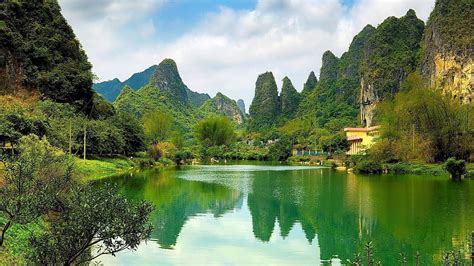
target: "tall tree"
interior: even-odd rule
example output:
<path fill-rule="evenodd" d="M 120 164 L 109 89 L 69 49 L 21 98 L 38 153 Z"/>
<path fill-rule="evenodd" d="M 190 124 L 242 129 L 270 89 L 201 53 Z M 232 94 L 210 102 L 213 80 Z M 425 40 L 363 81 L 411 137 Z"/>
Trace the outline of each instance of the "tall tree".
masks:
<path fill-rule="evenodd" d="M 155 144 L 162 141 L 166 140 L 171 132 L 172 124 L 172 117 L 168 114 L 164 112 L 160 111 L 156 111 L 147 114 L 143 117 L 145 134 L 150 141 Z"/>
<path fill-rule="evenodd" d="M 232 124 L 229 118 L 222 116 L 211 116 L 199 122 L 195 127 L 195 131 L 198 138 L 205 147 L 225 145 L 231 144 L 235 139 L 236 135 Z"/>

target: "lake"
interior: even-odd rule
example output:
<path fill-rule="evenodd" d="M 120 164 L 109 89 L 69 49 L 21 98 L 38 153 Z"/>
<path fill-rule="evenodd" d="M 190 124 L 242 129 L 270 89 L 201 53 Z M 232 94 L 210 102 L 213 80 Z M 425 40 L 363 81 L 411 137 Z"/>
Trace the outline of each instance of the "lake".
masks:
<path fill-rule="evenodd" d="M 119 253 L 115 256 L 100 257 L 101 262 L 107 265 L 178 264 L 274 264 L 283 265 L 331 263 L 337 265 L 354 259 L 356 253 L 361 253 L 365 259 L 364 244 L 372 240 L 374 258 L 386 265 L 399 265 L 400 253 L 406 254 L 408 262 L 414 262 L 417 251 L 421 265 L 440 263 L 445 251 L 464 249 L 463 256 L 468 257 L 467 245 L 470 232 L 474 230 L 474 181 L 452 182 L 445 176 L 439 177 L 400 175 L 365 176 L 317 167 L 253 164 L 243 162 L 235 165 L 215 165 L 183 166 L 178 169 L 138 172 L 115 177 L 103 181 L 117 184 L 126 196 L 133 199 L 145 199 L 157 206 L 151 217 L 154 229 L 150 240 L 141 244 L 136 252 L 127 251 Z"/>

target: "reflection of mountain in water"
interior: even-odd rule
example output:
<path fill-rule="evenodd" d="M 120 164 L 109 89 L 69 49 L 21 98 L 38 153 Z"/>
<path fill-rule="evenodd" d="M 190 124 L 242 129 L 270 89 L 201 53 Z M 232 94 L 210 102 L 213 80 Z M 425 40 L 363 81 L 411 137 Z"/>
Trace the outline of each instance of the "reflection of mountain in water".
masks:
<path fill-rule="evenodd" d="M 270 240 L 276 221 L 278 221 L 281 237 L 286 237 L 295 223 L 300 223 L 308 241 L 312 242 L 317 234 L 322 259 L 330 259 L 334 254 L 343 259 L 353 258 L 355 252 L 363 252 L 362 245 L 368 241 L 373 241 L 379 258 L 387 264 L 398 264 L 399 253 L 403 252 L 412 256 L 418 251 L 422 251 L 422 259 L 427 262 L 439 259 L 443 251 L 453 249 L 453 241 L 467 239 L 468 233 L 474 226 L 474 221 L 468 222 L 465 216 L 474 217 L 474 213 L 466 203 L 474 201 L 473 186 L 459 186 L 445 180 L 429 180 L 413 177 L 394 177 L 386 176 L 374 178 L 362 177 L 329 171 L 311 170 L 312 171 L 264 172 L 254 176 L 252 183 L 252 191 L 248 196 L 248 206 L 252 215 L 253 231 L 256 238 L 265 242 Z M 440 199 L 450 205 L 439 205 Z"/>
<path fill-rule="evenodd" d="M 121 183 L 119 187 L 126 188 L 123 192 L 130 198 L 145 199 L 151 202 L 155 205 L 155 210 L 152 215 L 153 216 L 154 230 L 151 237 L 157 241 L 162 248 L 171 248 L 176 244 L 179 233 L 189 217 L 205 213 L 212 213 L 216 218 L 222 215 L 226 212 L 242 205 L 242 193 L 230 189 L 224 186 L 215 184 L 195 181 L 190 181 L 172 177 L 172 172 L 152 172 L 149 171 L 137 174 L 131 178 L 126 177 L 114 179 L 114 182 Z"/>
<path fill-rule="evenodd" d="M 280 229 L 279 234 L 284 238 L 292 235 L 291 229 L 299 222 L 308 243 L 319 245 L 321 259 L 328 259 L 337 254 L 343 261 L 354 256 L 355 252 L 363 252 L 362 245 L 368 241 L 373 241 L 377 258 L 387 265 L 398 265 L 399 252 L 407 253 L 410 263 L 418 250 L 421 254 L 423 264 L 432 264 L 439 259 L 443 251 L 451 250 L 463 240 L 474 227 L 474 208 L 468 204 L 474 202 L 474 182 L 454 183 L 442 178 L 402 176 L 375 176 L 367 177 L 332 171 L 328 169 L 287 169 L 280 167 L 275 171 L 267 166 L 261 168 L 244 166 L 240 169 L 236 166 L 229 166 L 187 168 L 181 171 L 149 172 L 140 173 L 131 178 L 124 177 L 113 179 L 128 197 L 139 199 L 145 198 L 155 204 L 156 208 L 153 214 L 155 229 L 152 236 L 163 248 L 172 248 L 176 243 L 183 226 L 190 217 L 205 213 L 211 213 L 218 218 L 230 210 L 243 208 L 244 196 L 248 190 L 247 203 L 252 221 L 247 224 L 252 227 L 255 238 L 264 242 L 270 242 L 277 221 Z"/>

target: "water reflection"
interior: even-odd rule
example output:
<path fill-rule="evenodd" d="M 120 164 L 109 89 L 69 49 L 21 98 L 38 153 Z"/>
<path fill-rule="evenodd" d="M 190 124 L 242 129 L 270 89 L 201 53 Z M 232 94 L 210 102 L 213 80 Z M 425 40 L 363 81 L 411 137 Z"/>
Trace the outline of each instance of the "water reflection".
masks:
<path fill-rule="evenodd" d="M 187 220 L 194 216 L 204 213 L 211 213 L 216 217 L 222 216 L 225 212 L 238 207 L 242 205 L 243 194 L 235 190 L 230 189 L 224 186 L 216 184 L 194 181 L 190 181 L 173 177 L 174 172 L 166 171 L 162 172 L 154 171 L 146 171 L 114 178 L 113 182 L 117 183 L 121 188 L 121 192 L 131 198 L 140 199 L 144 198 L 155 205 L 155 210 L 152 214 L 154 227 L 151 237 L 163 248 L 172 248 L 176 243 L 181 230 Z"/>
<path fill-rule="evenodd" d="M 123 176 L 107 181 L 118 183 L 124 194 L 131 198 L 145 198 L 157 206 L 153 216 L 155 227 L 152 237 L 164 249 L 181 247 L 185 251 L 177 253 L 163 251 L 158 259 L 169 263 L 188 262 L 200 262 L 192 254 L 192 244 L 197 245 L 195 252 L 201 252 L 204 261 L 218 250 L 225 249 L 235 255 L 215 253 L 215 256 L 224 256 L 217 262 L 224 262 L 233 256 L 251 262 L 253 257 L 270 258 L 276 263 L 315 263 L 320 260 L 327 260 L 337 254 L 343 261 L 353 257 L 355 252 L 361 252 L 362 244 L 370 240 L 375 244 L 377 258 L 386 264 L 398 264 L 398 253 L 403 252 L 409 255 L 409 261 L 413 261 L 412 256 L 419 250 L 423 262 L 430 263 L 440 260 L 442 251 L 460 247 L 470 231 L 474 229 L 474 182 L 452 183 L 443 178 L 404 176 L 357 176 L 327 169 L 256 166 L 195 166 L 173 171 L 136 173 L 133 177 Z M 118 259 L 128 256 L 141 256 L 144 262 L 156 261 L 140 250 L 150 250 L 150 246 L 140 247 L 138 253 L 128 254 Z M 254 239 L 246 236 L 249 231 Z M 188 256 L 195 260 L 187 261 Z"/>

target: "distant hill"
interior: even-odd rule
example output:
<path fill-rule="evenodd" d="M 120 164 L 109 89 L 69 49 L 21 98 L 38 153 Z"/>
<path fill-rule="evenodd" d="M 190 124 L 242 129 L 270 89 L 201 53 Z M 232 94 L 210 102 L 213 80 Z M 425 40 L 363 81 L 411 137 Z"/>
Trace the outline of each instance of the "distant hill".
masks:
<path fill-rule="evenodd" d="M 131 113 L 140 118 L 147 113 L 158 110 L 168 113 L 173 117 L 175 127 L 186 134 L 191 132 L 193 126 L 199 119 L 212 114 L 226 115 L 238 123 L 244 122 L 244 116 L 240 112 L 235 101 L 219 93 L 212 99 L 206 94 L 197 93 L 190 90 L 182 80 L 175 62 L 171 59 L 165 59 L 156 67 L 155 71 L 150 78 L 150 82 L 137 90 L 127 85 L 123 88 L 113 104 L 118 110 Z"/>
<path fill-rule="evenodd" d="M 113 103 L 120 93 L 122 89 L 126 86 L 130 87 L 131 89 L 135 91 L 148 84 L 155 73 L 157 69 L 158 65 L 154 65 L 141 72 L 135 73 L 129 78 L 123 82 L 116 78 L 111 80 L 93 84 L 93 89 L 107 100 Z M 183 87 L 186 92 L 187 98 L 192 105 L 198 107 L 202 105 L 205 101 L 211 98 L 208 94 L 195 92 L 191 90 L 186 86 Z"/>
<path fill-rule="evenodd" d="M 240 125 L 244 123 L 245 119 L 245 115 L 238 106 L 236 101 L 231 99 L 219 92 L 216 96 L 211 99 L 207 100 L 200 108 L 204 113 L 214 113 L 226 116 L 236 123 Z"/>
<path fill-rule="evenodd" d="M 107 100 L 111 102 L 115 101 L 120 92 L 125 86 L 129 86 L 131 89 L 136 90 L 146 85 L 157 68 L 157 65 L 154 65 L 141 72 L 135 73 L 129 78 L 123 82 L 116 78 L 111 80 L 93 84 L 93 89 Z"/>

